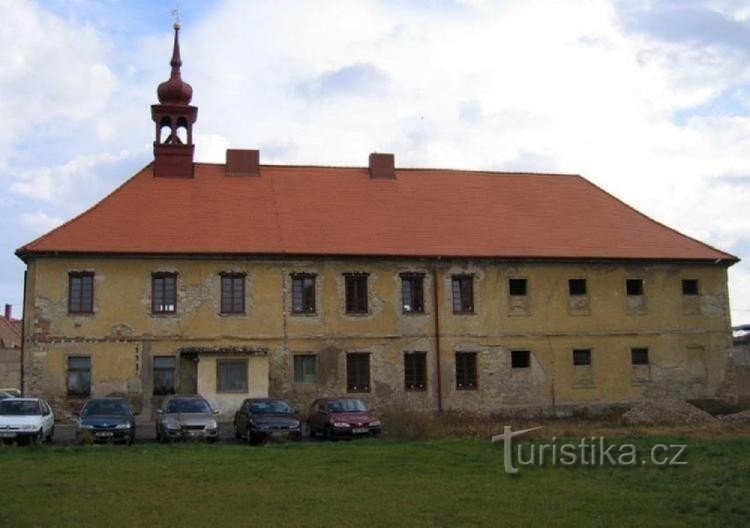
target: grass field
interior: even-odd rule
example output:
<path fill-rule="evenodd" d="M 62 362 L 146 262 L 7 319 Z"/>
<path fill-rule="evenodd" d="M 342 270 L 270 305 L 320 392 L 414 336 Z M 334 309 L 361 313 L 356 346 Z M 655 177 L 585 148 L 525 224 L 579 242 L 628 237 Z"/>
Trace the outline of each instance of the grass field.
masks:
<path fill-rule="evenodd" d="M 502 525 L 601 526 L 746 526 L 750 517 L 750 437 L 709 439 L 653 437 L 640 440 L 620 439 L 616 442 L 634 442 L 642 449 L 656 443 L 687 443 L 687 466 L 660 468 L 654 466 L 622 467 L 525 467 L 514 477 L 503 472 L 502 445 L 476 440 L 315 442 L 255 447 L 239 445 L 136 445 L 132 447 L 91 446 L 0 448 L 0 527 L 47 526 L 249 526 L 254 525 L 325 526 L 498 526 Z"/>

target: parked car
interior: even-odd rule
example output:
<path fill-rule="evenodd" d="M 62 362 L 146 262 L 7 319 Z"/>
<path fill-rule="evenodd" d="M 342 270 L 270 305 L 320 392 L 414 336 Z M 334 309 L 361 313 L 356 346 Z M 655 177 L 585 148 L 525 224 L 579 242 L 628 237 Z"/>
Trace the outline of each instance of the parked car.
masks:
<path fill-rule="evenodd" d="M 163 403 L 162 408 L 157 410 L 156 431 L 157 440 L 163 442 L 180 439 L 205 439 L 211 442 L 218 440 L 219 436 L 218 423 L 216 419 L 218 412 L 213 410 L 207 400 L 200 396 L 192 395 L 174 395 L 166 398 Z"/>
<path fill-rule="evenodd" d="M 9 398 L 0 401 L 0 438 L 5 443 L 20 442 L 51 442 L 54 435 L 54 414 L 46 401 L 36 398 Z"/>
<path fill-rule="evenodd" d="M 87 440 L 96 441 L 103 441 L 124 442 L 130 445 L 134 442 L 136 431 L 135 417 L 129 402 L 123 398 L 110 397 L 108 398 L 96 398 L 88 400 L 83 406 L 76 424 L 76 440 L 81 441 Z"/>
<path fill-rule="evenodd" d="M 381 422 L 370 412 L 362 401 L 355 398 L 342 397 L 340 398 L 324 398 L 316 400 L 312 405 L 310 409 L 308 421 L 309 435 L 313 437 L 320 434 L 329 439 L 363 436 L 378 436 L 381 432 Z"/>
<path fill-rule="evenodd" d="M 7 394 L 11 397 L 20 398 L 22 395 L 20 390 L 13 388 L 0 388 L 0 394 L 4 393 Z M 3 399 L 1 395 L 0 399 Z"/>
<path fill-rule="evenodd" d="M 18 398 L 15 395 L 8 392 L 0 391 L 0 400 L 3 400 L 11 398 Z"/>
<path fill-rule="evenodd" d="M 264 441 L 278 439 L 286 439 L 297 441 L 301 439 L 301 424 L 293 409 L 286 401 L 266 398 L 246 399 L 235 414 L 234 419 L 234 430 L 236 439 L 244 438 L 248 443 L 256 444 Z"/>

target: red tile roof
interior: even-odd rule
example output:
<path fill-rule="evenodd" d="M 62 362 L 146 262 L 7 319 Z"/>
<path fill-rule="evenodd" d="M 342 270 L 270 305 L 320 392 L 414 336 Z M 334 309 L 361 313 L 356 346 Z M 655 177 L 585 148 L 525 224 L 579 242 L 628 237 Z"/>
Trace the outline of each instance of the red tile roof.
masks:
<path fill-rule="evenodd" d="M 12 319 L 7 319 L 0 315 L 0 349 L 5 348 L 5 349 L 12 348 L 20 348 L 21 344 L 21 326 L 22 322 L 20 320 Z"/>
<path fill-rule="evenodd" d="M 641 214 L 580 176 L 425 169 L 396 169 L 396 179 L 369 179 L 368 168 L 347 168 L 261 165 L 261 177 L 226 177 L 224 165 L 195 164 L 195 179 L 154 178 L 150 164 L 91 209 L 18 250 L 19 257 L 35 253 L 62 252 L 152 254 L 265 254 L 552 258 L 738 260 L 733 256 L 681 234 Z"/>

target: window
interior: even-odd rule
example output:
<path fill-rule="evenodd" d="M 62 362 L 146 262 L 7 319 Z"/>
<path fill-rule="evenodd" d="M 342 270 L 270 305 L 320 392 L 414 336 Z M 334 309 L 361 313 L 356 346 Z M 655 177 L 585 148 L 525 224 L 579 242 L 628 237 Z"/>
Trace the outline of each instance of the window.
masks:
<path fill-rule="evenodd" d="M 292 312 L 301 314 L 308 313 L 316 313 L 316 275 L 312 274 L 292 274 Z"/>
<path fill-rule="evenodd" d="M 512 296 L 523 296 L 527 295 L 527 279 L 509 279 L 508 285 L 509 287 L 509 294 Z"/>
<path fill-rule="evenodd" d="M 69 275 L 69 313 L 93 313 L 93 302 L 94 272 L 71 272 Z"/>
<path fill-rule="evenodd" d="M 293 360 L 294 362 L 294 383 L 316 383 L 317 379 L 317 359 L 315 355 L 309 354 L 303 355 L 295 355 Z"/>
<path fill-rule="evenodd" d="M 176 382 L 175 384 L 176 360 L 175 356 L 157 356 L 153 358 L 153 395 L 162 395 L 175 394 Z"/>
<path fill-rule="evenodd" d="M 642 296 L 644 291 L 643 283 L 643 279 L 626 279 L 626 294 L 629 296 Z"/>
<path fill-rule="evenodd" d="M 369 353 L 349 353 L 347 356 L 347 392 L 370 392 L 370 357 Z"/>
<path fill-rule="evenodd" d="M 513 369 L 526 368 L 530 368 L 530 351 L 524 350 L 516 350 L 511 352 L 511 366 Z"/>
<path fill-rule="evenodd" d="M 176 313 L 176 273 L 154 273 L 152 276 L 152 313 L 156 314 L 163 313 Z"/>
<path fill-rule="evenodd" d="M 91 358 L 88 356 L 68 356 L 67 389 L 68 395 L 75 396 L 89 396 L 91 392 Z"/>
<path fill-rule="evenodd" d="M 648 351 L 649 352 L 647 348 L 631 348 L 631 357 L 632 365 L 649 365 Z"/>
<path fill-rule="evenodd" d="M 248 364 L 247 360 L 217 360 L 217 392 L 224 393 L 248 393 Z"/>
<path fill-rule="evenodd" d="M 418 273 L 405 273 L 401 274 L 402 282 L 402 307 L 404 313 L 424 313 L 424 305 L 423 284 L 424 274 Z"/>
<path fill-rule="evenodd" d="M 699 295 L 699 284 L 697 279 L 683 279 L 682 282 L 682 289 L 683 295 L 690 296 L 695 296 Z"/>
<path fill-rule="evenodd" d="M 474 313 L 473 284 L 473 275 L 454 275 L 452 278 L 452 288 L 453 310 L 454 313 Z"/>
<path fill-rule="evenodd" d="M 346 308 L 346 313 L 368 313 L 368 308 L 367 283 L 368 274 L 364 273 L 345 273 L 345 280 Z"/>
<path fill-rule="evenodd" d="M 586 279 L 569 279 L 569 293 L 571 296 L 576 295 L 587 295 L 587 288 Z"/>
<path fill-rule="evenodd" d="M 225 314 L 240 313 L 245 313 L 245 274 L 239 273 L 221 273 L 221 313 Z"/>
<path fill-rule="evenodd" d="M 426 352 L 404 352 L 404 359 L 405 390 L 420 391 L 426 390 Z"/>
<path fill-rule="evenodd" d="M 455 352 L 455 364 L 456 386 L 456 390 L 475 390 L 477 387 L 477 354 L 474 352 Z"/>
<path fill-rule="evenodd" d="M 591 366 L 591 350 L 587 349 L 573 349 L 573 362 L 574 366 Z"/>

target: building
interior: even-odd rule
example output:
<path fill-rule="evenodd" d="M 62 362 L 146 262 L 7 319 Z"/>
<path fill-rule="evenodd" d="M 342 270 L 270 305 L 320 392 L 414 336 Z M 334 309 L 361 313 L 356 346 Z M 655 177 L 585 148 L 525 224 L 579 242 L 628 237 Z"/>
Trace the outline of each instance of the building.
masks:
<path fill-rule="evenodd" d="M 745 325 L 739 325 L 734 328 L 733 346 L 733 355 L 736 377 L 735 383 L 737 388 L 738 399 L 741 405 L 750 405 L 750 324 Z"/>
<path fill-rule="evenodd" d="M 0 317 L 0 389 L 7 388 L 19 388 L 21 385 L 21 353 L 22 331 L 22 321 L 12 318 L 12 306 L 6 303 L 5 308 L 4 315 Z"/>
<path fill-rule="evenodd" d="M 192 131 L 198 109 L 190 104 L 193 90 L 181 77 L 177 27 L 169 80 L 158 86 L 159 103 L 151 107 L 155 124 L 154 161 L 89 210 L 16 251 L 27 266 L 25 310 L 24 391 L 46 396 L 60 409 L 90 395 L 125 394 L 149 412 L 167 392 L 200 392 L 224 413 L 231 413 L 245 396 L 284 396 L 303 409 L 318 396 L 347 393 L 360 395 L 376 408 L 447 409 L 487 412 L 519 408 L 557 409 L 614 404 L 667 394 L 688 398 L 730 397 L 734 391 L 728 371 L 731 345 L 727 269 L 739 259 L 677 232 L 641 214 L 579 176 L 399 168 L 390 154 L 371 154 L 367 168 L 263 165 L 258 150 L 228 150 L 225 164 L 193 163 Z"/>

